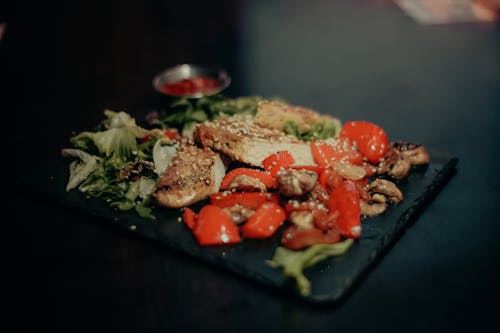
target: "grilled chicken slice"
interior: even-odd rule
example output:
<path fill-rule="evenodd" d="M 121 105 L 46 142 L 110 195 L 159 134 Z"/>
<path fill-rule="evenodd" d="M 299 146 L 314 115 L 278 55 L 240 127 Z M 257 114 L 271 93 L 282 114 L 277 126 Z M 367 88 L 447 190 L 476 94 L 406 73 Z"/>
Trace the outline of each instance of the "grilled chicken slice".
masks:
<path fill-rule="evenodd" d="M 299 140 L 292 136 L 287 135 L 280 131 L 261 127 L 249 121 L 233 119 L 223 119 L 203 123 L 198 125 L 194 134 L 195 139 L 204 147 L 209 147 L 226 155 L 234 160 L 262 168 L 262 161 L 272 154 L 282 150 L 286 150 L 293 156 L 296 165 L 315 165 L 313 157 L 308 143 Z"/>
<path fill-rule="evenodd" d="M 162 176 L 152 194 L 160 205 L 171 208 L 180 208 L 208 198 L 210 194 L 218 192 L 223 178 L 225 174 L 225 166 L 218 153 L 215 152 L 208 148 L 199 148 L 190 144 L 186 144 L 181 146 Z"/>

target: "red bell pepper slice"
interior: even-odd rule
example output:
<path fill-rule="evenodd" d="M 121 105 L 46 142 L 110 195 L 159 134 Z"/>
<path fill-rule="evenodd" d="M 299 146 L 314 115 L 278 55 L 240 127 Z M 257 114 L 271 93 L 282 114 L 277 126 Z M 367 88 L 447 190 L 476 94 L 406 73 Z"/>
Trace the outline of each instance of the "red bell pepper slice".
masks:
<path fill-rule="evenodd" d="M 388 139 L 387 135 L 383 129 L 377 125 L 366 121 L 349 121 L 344 124 L 340 133 L 340 137 L 347 138 L 353 142 L 355 142 L 362 155 L 371 163 L 376 164 L 387 154 L 388 148 Z"/>
<path fill-rule="evenodd" d="M 240 242 L 241 240 L 238 227 L 233 223 L 229 215 L 221 208 L 214 205 L 206 205 L 199 212 L 195 228 L 194 228 L 193 232 L 200 245 L 213 245 L 230 244 Z"/>
<path fill-rule="evenodd" d="M 351 164 L 357 165 L 361 165 L 363 162 L 363 157 L 361 153 L 355 150 L 351 142 L 346 139 L 338 138 L 340 139 L 336 139 L 334 145 L 323 141 L 311 141 L 310 146 L 314 161 L 322 167 L 327 167 L 333 162 L 347 162 Z"/>
<path fill-rule="evenodd" d="M 267 238 L 273 235 L 283 223 L 286 218 L 286 213 L 279 205 L 273 202 L 267 202 L 262 204 L 241 228 L 242 234 L 244 238 Z"/>
<path fill-rule="evenodd" d="M 361 234 L 361 220 L 360 197 L 356 183 L 346 179 L 341 186 L 337 187 L 331 192 L 327 205 L 331 213 L 338 212 L 338 215 L 336 221 L 341 235 L 348 238 L 359 238 Z"/>
<path fill-rule="evenodd" d="M 211 203 L 221 208 L 231 207 L 237 205 L 241 205 L 255 210 L 261 205 L 266 202 L 271 201 L 277 203 L 279 199 L 278 195 L 274 193 L 248 192 L 221 192 L 210 195 Z"/>
<path fill-rule="evenodd" d="M 279 151 L 273 154 L 272 154 L 263 160 L 262 164 L 264 169 L 269 172 L 271 176 L 275 177 L 281 169 L 289 167 L 293 165 L 295 161 L 292 155 L 287 151 Z"/>
<path fill-rule="evenodd" d="M 184 209 L 182 218 L 185 224 L 192 230 L 195 228 L 196 222 L 197 217 L 195 212 L 191 209 L 189 207 L 185 207 Z"/>
<path fill-rule="evenodd" d="M 307 229 L 301 228 L 296 225 L 290 225 L 284 232 L 282 238 L 282 243 L 286 248 L 294 250 L 299 250 L 315 244 L 333 244 L 339 242 L 341 238 L 339 233 L 337 229 L 330 229 L 323 231 L 317 228 L 313 228 Z"/>

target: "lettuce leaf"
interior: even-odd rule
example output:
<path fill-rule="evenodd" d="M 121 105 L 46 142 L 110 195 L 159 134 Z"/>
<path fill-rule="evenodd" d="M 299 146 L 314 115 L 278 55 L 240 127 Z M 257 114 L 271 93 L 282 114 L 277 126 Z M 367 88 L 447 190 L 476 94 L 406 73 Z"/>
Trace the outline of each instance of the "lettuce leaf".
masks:
<path fill-rule="evenodd" d="M 333 256 L 340 256 L 344 254 L 354 242 L 351 238 L 334 244 L 319 244 L 313 245 L 302 251 L 295 251 L 279 246 L 276 250 L 273 259 L 266 261 L 268 265 L 275 268 L 282 267 L 284 276 L 289 277 L 294 279 L 297 287 L 301 295 L 306 296 L 310 295 L 311 291 L 311 286 L 310 282 L 304 274 L 304 270 L 315 265 L 319 262 Z"/>
<path fill-rule="evenodd" d="M 284 125 L 286 133 L 294 136 L 300 139 L 305 141 L 318 140 L 323 140 L 328 138 L 337 136 L 340 132 L 341 128 L 341 124 L 339 120 L 326 116 L 322 116 L 316 123 L 311 126 L 311 128 L 306 131 L 300 129 L 298 125 L 293 121 L 287 121 Z"/>
<path fill-rule="evenodd" d="M 143 153 L 142 148 L 149 148 L 149 144 L 138 146 L 137 139 L 149 136 L 165 139 L 165 135 L 158 129 L 147 130 L 137 125 L 135 121 L 131 116 L 124 112 L 117 112 L 109 110 L 104 111 L 106 118 L 102 123 L 104 130 L 93 132 L 85 131 L 71 138 L 71 141 L 75 147 L 89 151 L 96 149 L 98 154 L 106 158 L 107 161 L 117 168 L 121 168 L 126 163 L 134 159 L 136 155 Z M 147 157 L 147 154 L 143 154 L 139 157 Z"/>
<path fill-rule="evenodd" d="M 66 191 L 70 191 L 71 189 L 75 188 L 79 185 L 96 169 L 97 165 L 98 157 L 91 155 L 84 151 L 80 149 L 73 149 L 70 148 L 61 150 L 64 157 L 75 157 L 79 159 L 71 162 L 70 167 L 70 173 L 68 182 L 66 187 Z"/>

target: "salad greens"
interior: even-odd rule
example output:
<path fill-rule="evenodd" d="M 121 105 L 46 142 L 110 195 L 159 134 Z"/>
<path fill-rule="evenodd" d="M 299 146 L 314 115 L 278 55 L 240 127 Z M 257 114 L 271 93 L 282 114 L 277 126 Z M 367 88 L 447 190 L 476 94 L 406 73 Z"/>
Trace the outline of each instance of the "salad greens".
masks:
<path fill-rule="evenodd" d="M 281 246 L 276 249 L 274 256 L 272 260 L 267 261 L 268 265 L 275 268 L 282 267 L 283 269 L 283 274 L 288 277 L 293 278 L 301 295 L 306 296 L 310 295 L 311 291 L 311 287 L 310 282 L 304 274 L 304 270 L 313 266 L 319 262 L 333 256 L 340 256 L 345 254 L 354 241 L 353 239 L 344 239 L 346 240 L 333 244 L 319 244 L 313 245 L 304 250 L 300 251 L 291 250 Z"/>
<path fill-rule="evenodd" d="M 191 136 L 194 131 L 196 124 L 201 123 L 207 120 L 211 120 L 235 116 L 244 117 L 252 117 L 256 114 L 258 103 L 262 98 L 255 96 L 248 96 L 231 99 L 220 95 L 215 95 L 211 96 L 205 96 L 195 100 L 183 98 L 178 99 L 172 103 L 168 112 L 151 122 L 152 125 L 156 125 L 162 128 L 175 127 L 179 129 L 183 135 Z"/>
<path fill-rule="evenodd" d="M 67 191 L 77 188 L 88 197 L 102 198 L 111 206 L 123 211 L 134 209 L 142 217 L 154 219 L 151 209 L 152 204 L 149 195 L 155 186 L 161 172 L 156 172 L 153 150 L 157 156 L 161 156 L 164 165 L 167 155 L 173 156 L 175 149 L 160 129 L 147 130 L 137 125 L 134 118 L 124 112 L 116 112 L 105 109 L 104 114 L 106 118 L 102 121 L 97 130 L 92 132 L 83 132 L 73 136 L 70 140 L 74 147 L 62 150 L 63 156 L 77 158 L 70 165 L 70 174 L 68 184 L 66 188 Z M 141 143 L 139 139 L 149 137 L 147 141 Z"/>
<path fill-rule="evenodd" d="M 337 119 L 323 116 L 314 124 L 306 130 L 301 129 L 298 124 L 293 121 L 286 121 L 284 125 L 286 134 L 293 135 L 299 139 L 306 141 L 317 140 L 321 140 L 336 136 L 340 132 L 341 126 L 340 122 Z"/>

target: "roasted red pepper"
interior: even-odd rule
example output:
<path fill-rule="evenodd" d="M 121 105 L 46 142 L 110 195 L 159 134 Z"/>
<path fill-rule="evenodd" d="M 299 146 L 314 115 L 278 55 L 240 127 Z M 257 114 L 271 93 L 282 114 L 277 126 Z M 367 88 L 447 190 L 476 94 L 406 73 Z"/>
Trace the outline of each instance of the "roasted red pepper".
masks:
<path fill-rule="evenodd" d="M 192 230 L 194 229 L 196 225 L 196 221 L 197 217 L 195 212 L 191 209 L 189 207 L 185 207 L 183 213 L 183 217 L 182 215 L 183 220 L 188 227 Z"/>
<path fill-rule="evenodd" d="M 206 205 L 199 212 L 193 232 L 200 245 L 213 245 L 230 244 L 240 242 L 241 240 L 238 227 L 234 224 L 229 215 L 221 208 L 214 205 Z"/>
<path fill-rule="evenodd" d="M 267 170 L 274 178 L 278 173 L 279 171 L 285 168 L 292 166 L 295 162 L 293 156 L 287 151 L 279 151 L 269 156 L 263 160 L 262 164 L 265 170 Z"/>
<path fill-rule="evenodd" d="M 333 213 L 338 213 L 336 221 L 341 235 L 348 238 L 359 238 L 361 234 L 361 220 L 360 199 L 360 195 L 358 191 L 358 187 L 355 182 L 347 180 L 332 190 L 328 203 L 328 209 Z"/>
<path fill-rule="evenodd" d="M 310 144 L 311 151 L 315 162 L 322 167 L 327 167 L 333 162 L 345 162 L 356 165 L 361 165 L 363 162 L 363 157 L 361 153 L 354 149 L 353 144 L 347 139 L 338 138 L 330 143 L 322 141 L 311 141 Z"/>
<path fill-rule="evenodd" d="M 301 228 L 296 225 L 290 225 L 284 232 L 282 238 L 282 243 L 285 247 L 293 250 L 297 250 L 302 249 L 309 246 L 317 244 L 333 244 L 339 242 L 341 238 L 339 233 L 337 229 L 331 229 L 324 231 L 320 229 L 316 228 L 309 228 L 307 229 Z"/>
<path fill-rule="evenodd" d="M 252 209 L 256 209 L 262 204 L 269 201 L 278 202 L 279 198 L 277 194 L 273 193 L 249 192 L 221 192 L 219 193 L 215 193 L 210 196 L 212 204 L 222 208 L 231 207 L 237 205 L 245 206 Z"/>
<path fill-rule="evenodd" d="M 371 163 L 376 164 L 385 156 L 388 150 L 388 139 L 387 135 L 383 129 L 377 125 L 366 121 L 349 121 L 344 124 L 340 133 L 340 137 L 347 138 L 353 142 L 355 142 L 362 155 Z"/>
<path fill-rule="evenodd" d="M 277 204 L 273 202 L 267 202 L 262 204 L 241 228 L 242 234 L 244 238 L 267 238 L 273 235 L 283 223 L 285 221 L 286 217 L 285 211 Z"/>

